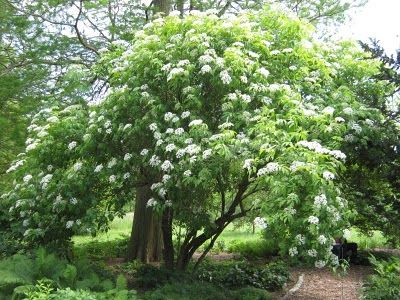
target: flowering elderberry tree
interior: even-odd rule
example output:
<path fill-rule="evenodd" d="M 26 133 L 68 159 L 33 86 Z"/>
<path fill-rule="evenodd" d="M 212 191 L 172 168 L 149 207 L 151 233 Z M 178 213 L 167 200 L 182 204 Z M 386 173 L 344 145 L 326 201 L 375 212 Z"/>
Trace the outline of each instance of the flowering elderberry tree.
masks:
<path fill-rule="evenodd" d="M 138 32 L 130 45 L 114 45 L 112 49 L 104 51 L 96 72 L 108 77 L 112 90 L 103 102 L 88 109 L 76 106 L 42 111 L 33 121 L 26 151 L 9 171 L 15 171 L 17 183 L 14 190 L 2 196 L 8 201 L 11 227 L 15 236 L 32 243 L 69 239 L 73 234 L 85 230 L 93 232 L 108 223 L 115 213 L 120 213 L 124 204 L 132 199 L 138 186 L 148 185 L 146 209 L 156 211 L 161 220 L 163 256 L 167 266 L 184 269 L 197 249 L 205 243 L 209 243 L 199 261 L 203 258 L 228 224 L 254 210 L 267 217 L 266 226 L 279 227 L 284 239 L 284 251 L 291 256 L 299 256 L 319 267 L 337 263 L 337 258 L 331 254 L 332 237 L 346 227 L 348 213 L 339 178 L 347 156 L 340 149 L 345 141 L 374 128 L 373 120 L 380 120 L 379 112 L 367 107 L 366 97 L 382 97 L 390 86 L 370 78 L 377 72 L 378 63 L 372 60 L 364 61 L 365 55 L 353 43 L 321 44 L 311 39 L 312 27 L 279 11 L 267 9 L 260 13 L 219 18 L 212 13 L 193 13 L 182 19 L 174 13 L 164 19 L 156 19 Z M 178 239 L 178 251 L 174 254 L 173 239 L 174 225 L 181 229 Z"/>

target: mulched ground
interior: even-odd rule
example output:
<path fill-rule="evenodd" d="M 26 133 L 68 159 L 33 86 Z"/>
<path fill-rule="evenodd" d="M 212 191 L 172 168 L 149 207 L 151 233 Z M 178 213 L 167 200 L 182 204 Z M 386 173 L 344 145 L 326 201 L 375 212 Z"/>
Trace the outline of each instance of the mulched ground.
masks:
<path fill-rule="evenodd" d="M 293 287 L 296 283 L 301 273 L 304 273 L 304 281 L 300 288 L 291 296 L 287 299 L 300 300 L 356 300 L 360 299 L 360 294 L 363 282 L 372 272 L 372 267 L 366 266 L 352 265 L 348 271 L 348 274 L 342 277 L 334 274 L 330 271 L 326 269 L 296 268 L 291 271 L 292 278 L 288 285 L 287 290 Z M 275 295 L 274 299 L 280 299 L 282 294 Z"/>

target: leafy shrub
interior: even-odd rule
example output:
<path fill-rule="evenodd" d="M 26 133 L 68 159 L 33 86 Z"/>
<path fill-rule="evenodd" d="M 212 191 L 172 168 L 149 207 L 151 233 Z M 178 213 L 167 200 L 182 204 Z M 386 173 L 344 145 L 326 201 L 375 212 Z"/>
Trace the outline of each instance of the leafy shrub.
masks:
<path fill-rule="evenodd" d="M 281 289 L 286 283 L 289 278 L 289 273 L 286 266 L 281 263 L 271 263 L 266 266 L 254 266 L 247 263 L 224 262 L 226 263 L 211 264 L 209 263 L 202 266 L 196 273 L 199 279 L 203 281 L 210 282 L 223 287 L 233 288 L 248 287 L 253 287 L 263 289 L 272 290 L 270 291 Z"/>
<path fill-rule="evenodd" d="M 364 299 L 369 300 L 391 300 L 400 299 L 400 258 L 393 257 L 386 261 L 378 261 L 374 256 L 370 256 L 370 261 L 374 268 L 376 274 L 370 276 L 364 286 Z"/>
<path fill-rule="evenodd" d="M 33 252 L 32 256 L 24 255 L 15 255 L 0 261 L 0 299 L 11 299 L 25 299 L 24 295 L 33 295 L 31 299 L 41 299 L 54 290 L 66 288 L 81 290 L 90 290 L 96 292 L 103 292 L 116 294 L 124 294 L 128 295 L 126 279 L 120 276 L 117 278 L 116 289 L 112 277 L 103 276 L 107 272 L 103 271 L 100 275 L 96 272 L 96 266 L 86 259 L 80 259 L 71 264 L 64 259 L 58 257 L 52 253 L 48 253 L 45 249 L 41 248 Z M 39 295 L 35 297 L 35 292 Z M 111 297 L 105 299 L 115 299 Z"/>
<path fill-rule="evenodd" d="M 74 250 L 77 257 L 83 256 L 89 258 L 92 260 L 103 260 L 110 257 L 124 257 L 126 253 L 127 249 L 128 242 L 129 238 L 120 238 L 122 239 L 117 239 L 110 241 L 92 241 L 83 245 L 76 246 Z"/>
<path fill-rule="evenodd" d="M 248 287 L 233 291 L 224 289 L 210 283 L 198 282 L 188 282 L 174 281 L 176 282 L 169 283 L 152 292 L 147 292 L 144 297 L 145 300 L 194 300 L 192 299 L 201 300 L 266 300 L 270 299 L 269 293 L 264 290 Z"/>
<path fill-rule="evenodd" d="M 175 270 L 174 271 L 167 269 L 163 267 L 158 268 L 151 265 L 142 265 L 138 267 L 136 274 L 138 286 L 145 289 L 151 289 L 176 280 L 180 281 L 190 279 L 190 275 L 186 273 Z"/>
<path fill-rule="evenodd" d="M 230 300 L 232 299 L 229 294 L 217 287 L 209 283 L 197 282 L 186 283 L 178 282 L 169 283 L 154 291 L 146 293 L 144 297 L 145 300 L 190 300 L 194 299 L 199 300 Z"/>
<path fill-rule="evenodd" d="M 268 292 L 264 290 L 250 287 L 245 287 L 247 288 L 242 288 L 238 290 L 233 292 L 233 300 L 269 300 L 270 296 Z"/>

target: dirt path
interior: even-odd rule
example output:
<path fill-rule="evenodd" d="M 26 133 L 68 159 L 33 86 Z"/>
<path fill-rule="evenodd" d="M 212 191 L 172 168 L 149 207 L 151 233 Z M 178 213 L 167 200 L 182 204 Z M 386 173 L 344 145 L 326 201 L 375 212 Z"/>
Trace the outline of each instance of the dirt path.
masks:
<path fill-rule="evenodd" d="M 299 289 L 291 296 L 286 299 L 301 300 L 356 300 L 360 299 L 360 291 L 364 280 L 372 271 L 371 267 L 353 265 L 348 272 L 348 274 L 341 278 L 334 274 L 328 270 L 297 268 L 292 271 L 292 281 L 288 284 L 288 288 L 292 288 L 298 279 L 300 274 L 304 273 L 304 278 L 303 283 Z"/>

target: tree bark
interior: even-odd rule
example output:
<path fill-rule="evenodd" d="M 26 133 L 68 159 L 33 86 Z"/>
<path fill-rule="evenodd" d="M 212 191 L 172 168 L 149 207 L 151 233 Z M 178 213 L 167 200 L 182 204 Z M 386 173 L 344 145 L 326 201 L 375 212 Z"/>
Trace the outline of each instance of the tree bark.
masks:
<path fill-rule="evenodd" d="M 168 269 L 173 269 L 174 265 L 174 254 L 172 226 L 173 214 L 172 208 L 166 208 L 163 213 L 162 219 L 162 223 L 163 243 L 164 244 L 163 251 L 163 257 L 165 265 Z"/>
<path fill-rule="evenodd" d="M 154 261 L 160 261 L 162 257 L 162 253 L 163 243 L 161 225 L 161 217 L 154 212 L 151 208 L 147 207 L 147 202 L 151 197 L 150 183 L 149 183 L 137 188 L 136 195 L 136 201 L 131 234 L 126 259 L 130 261 L 137 259 L 146 263 Z"/>
<path fill-rule="evenodd" d="M 170 0 L 154 0 L 154 2 L 155 12 L 159 12 L 163 13 L 167 16 L 169 14 L 171 6 Z"/>

